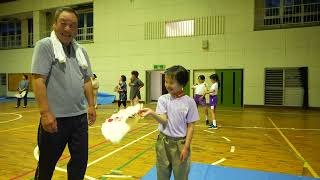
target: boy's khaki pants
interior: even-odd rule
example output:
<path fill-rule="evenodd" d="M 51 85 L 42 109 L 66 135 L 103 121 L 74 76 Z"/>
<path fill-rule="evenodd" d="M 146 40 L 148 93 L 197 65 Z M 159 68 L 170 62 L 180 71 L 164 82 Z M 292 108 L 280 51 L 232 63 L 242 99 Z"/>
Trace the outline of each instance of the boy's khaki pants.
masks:
<path fill-rule="evenodd" d="M 191 152 L 189 148 L 189 150 L 187 158 L 182 162 L 180 160 L 180 155 L 185 143 L 185 137 L 181 138 L 176 138 L 167 136 L 160 132 L 156 144 L 156 155 L 157 161 L 156 165 L 157 171 L 157 179 L 160 180 L 169 180 L 171 175 L 172 170 L 173 170 L 174 178 L 176 180 L 187 180 L 190 169 L 190 154 Z"/>

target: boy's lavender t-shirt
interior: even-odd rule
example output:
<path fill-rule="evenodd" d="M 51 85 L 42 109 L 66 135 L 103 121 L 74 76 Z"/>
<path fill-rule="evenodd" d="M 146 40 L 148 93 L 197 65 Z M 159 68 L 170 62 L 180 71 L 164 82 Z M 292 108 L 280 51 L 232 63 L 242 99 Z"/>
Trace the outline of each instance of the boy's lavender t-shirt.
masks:
<path fill-rule="evenodd" d="M 163 133 L 169 136 L 174 137 L 185 137 L 187 132 L 187 123 L 196 122 L 199 118 L 198 110 L 195 102 L 193 99 L 186 95 L 179 98 L 175 98 L 173 97 L 169 94 L 165 94 L 165 95 L 160 96 L 158 100 L 156 111 L 157 114 L 167 114 L 168 119 L 168 123 L 166 125 L 160 124 L 158 129 Z"/>

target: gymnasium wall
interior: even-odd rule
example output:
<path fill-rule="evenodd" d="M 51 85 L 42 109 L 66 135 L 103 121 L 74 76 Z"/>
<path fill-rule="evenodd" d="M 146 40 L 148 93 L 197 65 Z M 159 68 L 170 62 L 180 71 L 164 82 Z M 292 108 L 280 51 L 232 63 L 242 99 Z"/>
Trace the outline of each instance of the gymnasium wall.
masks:
<path fill-rule="evenodd" d="M 14 1 L 6 3 L 2 3 L 0 6 L 1 11 L 0 12 L 0 17 L 3 16 L 13 15 L 18 15 L 22 13 L 32 12 L 33 11 L 49 9 L 58 7 L 63 6 L 67 6 L 92 2 L 94 0 L 17 0 L 19 1 Z"/>
<path fill-rule="evenodd" d="M 143 0 L 94 0 L 94 43 L 84 44 L 90 56 L 93 69 L 100 81 L 100 90 L 113 93 L 113 89 L 121 74 L 125 74 L 129 79 L 131 70 L 138 70 L 143 81 L 145 80 L 145 71 L 153 69 L 153 64 L 164 64 L 168 67 L 176 64 L 180 64 L 191 70 L 191 76 L 193 69 L 213 69 L 244 68 L 244 105 L 264 105 L 264 67 L 300 67 L 305 66 L 309 67 L 309 102 L 311 107 L 320 107 L 320 84 L 317 78 L 320 73 L 320 48 L 320 27 L 311 27 L 276 30 L 254 31 L 254 0 L 244 0 L 240 1 L 234 0 L 225 1 L 215 0 Z M 225 16 L 225 32 L 221 35 L 189 37 L 165 39 L 144 40 L 144 32 L 145 22 L 162 21 L 217 15 Z M 0 50 L 1 61 L 0 72 L 28 72 L 31 64 L 32 49 L 18 49 L 14 50 Z M 43 0 L 36 8 L 43 8 L 47 2 L 52 7 L 60 4 L 73 3 L 77 1 L 57 1 Z M 205 50 L 201 49 L 203 40 L 209 40 L 209 49 Z M 4 5 L 0 5 L 1 14 L 9 13 L 9 11 L 2 11 Z M 142 89 L 142 97 L 144 101 L 146 89 Z M 22 62 L 23 66 L 16 66 Z M 13 8 L 18 9 L 21 5 Z M 32 6 L 27 10 L 32 10 Z"/>

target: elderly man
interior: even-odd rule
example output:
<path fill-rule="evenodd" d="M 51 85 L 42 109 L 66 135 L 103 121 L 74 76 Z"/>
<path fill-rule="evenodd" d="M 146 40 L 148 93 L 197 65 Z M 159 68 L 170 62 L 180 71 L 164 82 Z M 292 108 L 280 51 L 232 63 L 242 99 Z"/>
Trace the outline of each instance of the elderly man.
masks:
<path fill-rule="evenodd" d="M 68 143 L 68 148 L 71 155 L 67 168 L 68 172 L 68 179 L 76 180 L 84 178 L 87 165 L 88 155 L 88 124 L 91 125 L 95 122 L 96 117 L 93 98 L 92 84 L 90 78 L 92 74 L 91 68 L 88 56 L 86 52 L 74 39 L 76 35 L 78 27 L 78 13 L 70 7 L 58 8 L 55 14 L 55 18 L 52 31 L 51 36 L 38 41 L 35 47 L 32 60 L 32 70 L 34 82 L 34 91 L 37 102 L 40 109 L 40 122 L 38 130 L 39 161 L 35 175 L 35 179 L 51 179 L 57 162 Z"/>

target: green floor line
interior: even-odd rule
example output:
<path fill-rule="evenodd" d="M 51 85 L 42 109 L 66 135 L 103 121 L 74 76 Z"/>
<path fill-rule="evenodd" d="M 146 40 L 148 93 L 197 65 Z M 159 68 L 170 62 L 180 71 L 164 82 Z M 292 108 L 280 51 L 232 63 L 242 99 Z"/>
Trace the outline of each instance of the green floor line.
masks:
<path fill-rule="evenodd" d="M 111 145 L 114 145 L 112 144 L 108 144 L 104 145 L 92 151 L 89 151 L 88 155 L 91 155 L 107 147 Z M 68 162 L 65 163 L 59 166 L 62 168 L 65 168 L 66 167 Z M 142 129 L 147 129 L 145 128 L 150 127 L 149 125 L 145 125 L 140 128 Z M 133 138 L 128 138 L 128 137 L 124 139 L 125 141 L 125 139 L 130 140 L 135 139 Z M 133 135 L 139 132 L 140 132 L 142 131 L 138 131 L 132 134 L 130 135 Z"/>
<path fill-rule="evenodd" d="M 154 147 L 155 146 L 152 146 L 144 150 L 132 158 L 130 159 L 122 165 L 118 167 L 115 169 L 113 170 L 120 170 L 127 166 L 132 162 L 139 158 L 140 157 L 148 151 Z M 102 177 L 101 180 L 106 180 L 106 177 Z M 114 174 L 116 173 L 112 173 L 110 174 Z"/>

